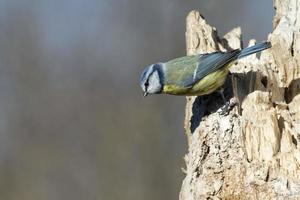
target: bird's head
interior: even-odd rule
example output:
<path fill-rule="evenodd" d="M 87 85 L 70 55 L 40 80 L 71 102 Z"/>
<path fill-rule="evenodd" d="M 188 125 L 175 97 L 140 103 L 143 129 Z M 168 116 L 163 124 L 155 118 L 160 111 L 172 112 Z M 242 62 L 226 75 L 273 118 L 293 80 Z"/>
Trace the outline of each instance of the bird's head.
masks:
<path fill-rule="evenodd" d="M 161 63 L 156 63 L 158 64 L 153 64 L 145 68 L 142 73 L 140 79 L 140 85 L 144 93 L 144 96 L 147 96 L 149 94 L 157 94 L 162 92 L 163 86 L 164 75 L 162 74 L 164 73 L 163 66 L 165 64 Z"/>

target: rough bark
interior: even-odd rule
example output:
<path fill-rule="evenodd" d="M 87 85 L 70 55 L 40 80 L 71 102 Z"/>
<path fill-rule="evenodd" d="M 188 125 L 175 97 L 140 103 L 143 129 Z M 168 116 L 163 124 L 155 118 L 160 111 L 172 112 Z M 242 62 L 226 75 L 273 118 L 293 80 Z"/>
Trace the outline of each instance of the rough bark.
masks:
<path fill-rule="evenodd" d="M 256 54 L 240 60 L 231 68 L 233 90 L 239 105 L 232 108 L 228 115 L 222 115 L 214 109 L 210 110 L 212 97 L 187 97 L 185 128 L 189 145 L 188 153 L 185 157 L 186 167 L 185 171 L 186 176 L 183 182 L 180 194 L 180 200 L 210 199 L 300 199 L 300 80 L 300 0 L 274 0 L 274 5 L 276 12 L 273 22 L 273 32 L 267 37 L 272 44 L 272 48 L 262 52 L 259 59 Z M 242 47 L 241 34 L 240 28 L 235 28 L 221 39 L 217 34 L 216 29 L 208 24 L 204 18 L 196 11 L 192 11 L 187 18 L 187 29 L 186 33 L 187 51 L 189 55 L 198 53 L 211 52 L 218 50 L 224 51 Z M 213 106 L 220 105 L 216 99 Z M 205 99 L 210 98 L 209 104 Z"/>

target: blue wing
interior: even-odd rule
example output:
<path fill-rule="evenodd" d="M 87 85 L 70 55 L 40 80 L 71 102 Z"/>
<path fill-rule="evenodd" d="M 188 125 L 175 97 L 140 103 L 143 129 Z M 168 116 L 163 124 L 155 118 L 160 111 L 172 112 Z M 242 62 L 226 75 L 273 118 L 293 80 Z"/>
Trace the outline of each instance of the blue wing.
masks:
<path fill-rule="evenodd" d="M 184 80 L 184 87 L 191 87 L 200 80 L 209 74 L 217 70 L 221 69 L 225 67 L 231 62 L 237 59 L 240 52 L 240 50 L 234 50 L 230 52 L 217 52 L 200 55 L 199 59 L 198 60 L 198 64 L 191 75 Z"/>

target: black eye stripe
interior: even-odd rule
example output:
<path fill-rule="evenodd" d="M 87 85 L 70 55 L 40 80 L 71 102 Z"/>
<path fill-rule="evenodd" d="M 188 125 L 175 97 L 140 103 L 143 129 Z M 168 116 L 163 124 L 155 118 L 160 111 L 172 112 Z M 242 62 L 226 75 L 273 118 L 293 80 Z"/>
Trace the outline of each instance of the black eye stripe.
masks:
<path fill-rule="evenodd" d="M 152 75 L 156 70 L 155 68 L 154 70 L 152 70 L 148 77 L 151 77 Z"/>
<path fill-rule="evenodd" d="M 150 74 L 149 73 L 148 78 L 145 83 L 145 85 L 144 83 L 146 90 L 148 88 L 149 84 L 149 79 L 152 75 L 153 73 L 157 71 L 157 69 L 153 69 L 155 70 L 152 70 Z"/>
<path fill-rule="evenodd" d="M 149 84 L 148 80 L 147 80 L 144 85 L 145 87 L 146 92 L 149 86 Z"/>

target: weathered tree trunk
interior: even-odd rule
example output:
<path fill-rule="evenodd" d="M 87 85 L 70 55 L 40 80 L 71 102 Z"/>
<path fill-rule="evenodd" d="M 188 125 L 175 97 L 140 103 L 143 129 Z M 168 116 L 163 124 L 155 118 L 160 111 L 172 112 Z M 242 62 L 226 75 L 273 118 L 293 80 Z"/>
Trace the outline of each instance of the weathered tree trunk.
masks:
<path fill-rule="evenodd" d="M 206 110 L 212 102 L 210 98 L 209 103 L 204 99 L 210 97 L 187 97 L 185 128 L 189 143 L 189 150 L 185 157 L 186 165 L 186 176 L 183 182 L 179 200 L 212 199 L 300 199 L 300 93 L 300 44 L 300 0 L 273 0 L 276 12 L 273 22 L 274 31 L 269 35 L 268 39 L 272 44 L 272 48 L 262 52 L 259 58 L 255 55 L 239 60 L 231 70 L 233 74 L 245 74 L 250 71 L 255 72 L 255 76 L 248 77 L 249 73 L 242 78 L 233 78 L 234 94 L 239 97 L 238 101 L 241 106 L 241 113 L 237 105 L 227 115 L 221 115 L 213 109 L 208 115 Z M 231 49 L 241 48 L 241 28 L 235 28 L 221 39 L 217 34 L 216 29 L 210 26 L 198 12 L 192 11 L 187 18 L 187 51 L 189 55 L 198 53 L 211 52 L 218 50 L 225 51 Z M 248 91 L 244 96 L 239 94 L 245 92 L 245 87 L 241 89 L 242 86 L 249 86 Z"/>

